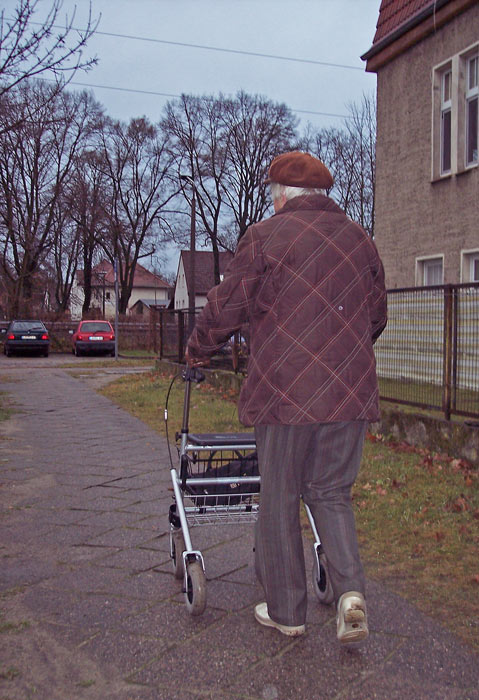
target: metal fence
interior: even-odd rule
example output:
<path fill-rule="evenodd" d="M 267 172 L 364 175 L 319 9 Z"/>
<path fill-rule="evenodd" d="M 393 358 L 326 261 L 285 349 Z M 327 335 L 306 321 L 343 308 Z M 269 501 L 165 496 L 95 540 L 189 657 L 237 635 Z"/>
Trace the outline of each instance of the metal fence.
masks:
<path fill-rule="evenodd" d="M 479 283 L 467 284 L 409 288 L 388 291 L 388 325 L 375 347 L 381 399 L 441 411 L 448 420 L 452 414 L 479 417 Z"/>
<path fill-rule="evenodd" d="M 158 310 L 156 314 L 156 334 L 159 357 L 180 362 L 184 362 L 184 354 L 188 338 L 194 326 L 194 319 L 188 310 Z M 231 370 L 235 372 L 245 372 L 248 358 L 247 346 L 244 337 L 238 332 L 211 360 L 210 365 L 217 368 Z"/>
<path fill-rule="evenodd" d="M 479 283 L 466 284 L 408 288 L 388 290 L 388 325 L 375 346 L 381 400 L 441 411 L 449 421 L 452 414 L 479 418 Z M 192 322 L 186 311 L 159 311 L 156 323 L 159 356 L 182 362 Z M 214 366 L 241 372 L 247 368 L 247 349 L 243 338 L 236 336 L 213 361 Z"/>

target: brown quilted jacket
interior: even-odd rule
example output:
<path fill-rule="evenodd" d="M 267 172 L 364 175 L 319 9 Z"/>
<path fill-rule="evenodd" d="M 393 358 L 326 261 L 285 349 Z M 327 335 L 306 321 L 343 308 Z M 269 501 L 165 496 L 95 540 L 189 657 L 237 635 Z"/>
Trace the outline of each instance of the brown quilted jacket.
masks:
<path fill-rule="evenodd" d="M 250 324 L 250 354 L 247 377 L 243 384 L 239 402 L 239 417 L 243 424 L 291 424 L 359 420 L 375 421 L 379 418 L 378 393 L 373 344 L 386 325 L 387 313 L 383 267 L 374 244 L 361 227 L 350 220 L 331 198 L 320 195 L 295 197 L 272 217 L 249 228 L 241 240 L 222 282 L 210 291 L 207 304 L 198 318 L 188 344 L 190 357 L 206 360 L 244 323 Z"/>

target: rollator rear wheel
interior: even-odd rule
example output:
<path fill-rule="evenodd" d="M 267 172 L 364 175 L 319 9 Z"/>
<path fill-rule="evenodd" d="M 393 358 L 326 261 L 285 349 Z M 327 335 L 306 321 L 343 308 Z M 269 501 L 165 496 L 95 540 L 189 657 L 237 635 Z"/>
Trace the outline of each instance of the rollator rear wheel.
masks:
<path fill-rule="evenodd" d="M 183 558 L 182 554 L 185 549 L 185 543 L 182 531 L 178 530 L 172 533 L 172 561 L 174 573 L 176 579 L 180 580 L 184 577 Z"/>
<path fill-rule="evenodd" d="M 204 612 L 206 605 L 206 578 L 201 563 L 198 561 L 187 562 L 186 569 L 186 583 L 185 600 L 187 608 L 190 614 L 194 616 L 200 615 Z"/>
<path fill-rule="evenodd" d="M 315 554 L 312 575 L 313 587 L 318 600 L 325 605 L 331 604 L 334 600 L 334 593 L 331 585 L 328 568 L 328 565 L 325 553 L 321 551 L 318 556 L 315 551 Z"/>

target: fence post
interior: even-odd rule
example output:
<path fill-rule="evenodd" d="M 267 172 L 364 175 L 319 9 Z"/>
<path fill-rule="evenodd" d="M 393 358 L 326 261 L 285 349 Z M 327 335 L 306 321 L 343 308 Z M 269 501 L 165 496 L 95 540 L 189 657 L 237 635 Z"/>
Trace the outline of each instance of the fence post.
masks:
<path fill-rule="evenodd" d="M 452 376 L 452 362 L 453 328 L 453 294 L 452 285 L 450 284 L 444 286 L 444 326 L 443 379 L 443 396 L 442 407 L 446 420 L 450 420 L 451 414 L 451 398 Z"/>
<path fill-rule="evenodd" d="M 233 339 L 232 354 L 232 364 L 235 374 L 237 374 L 239 370 L 239 358 L 240 338 L 240 334 L 238 330 L 234 335 Z"/>
<path fill-rule="evenodd" d="M 453 288 L 453 301 L 452 305 L 453 311 L 453 316 L 452 321 L 453 327 L 452 334 L 453 332 L 452 349 L 452 393 L 451 400 L 452 410 L 455 412 L 457 408 L 457 384 L 458 362 L 458 336 L 459 314 L 458 289 L 455 285 Z"/>
<path fill-rule="evenodd" d="M 184 357 L 184 317 L 183 312 L 179 311 L 177 312 L 178 316 L 178 362 L 181 363 Z"/>
<path fill-rule="evenodd" d="M 153 348 L 154 353 L 157 354 L 158 347 L 157 346 L 157 316 L 158 312 L 157 308 L 151 308 L 150 311 L 150 327 L 151 341 Z"/>
<path fill-rule="evenodd" d="M 160 310 L 159 315 L 160 313 L 159 328 L 159 355 L 160 359 L 163 359 L 163 326 L 164 314 L 163 310 Z"/>

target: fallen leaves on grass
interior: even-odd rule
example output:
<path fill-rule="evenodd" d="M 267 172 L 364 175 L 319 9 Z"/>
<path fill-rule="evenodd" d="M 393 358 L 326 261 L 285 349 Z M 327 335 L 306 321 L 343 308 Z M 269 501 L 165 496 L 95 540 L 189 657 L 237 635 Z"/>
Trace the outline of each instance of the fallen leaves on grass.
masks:
<path fill-rule="evenodd" d="M 465 496 L 462 494 L 453 501 L 449 503 L 445 506 L 445 510 L 454 512 L 458 513 L 463 512 L 469 510 L 468 502 Z"/>
<path fill-rule="evenodd" d="M 406 484 L 403 482 L 399 481 L 394 478 L 391 483 L 391 488 L 395 489 L 399 489 L 405 486 Z"/>

